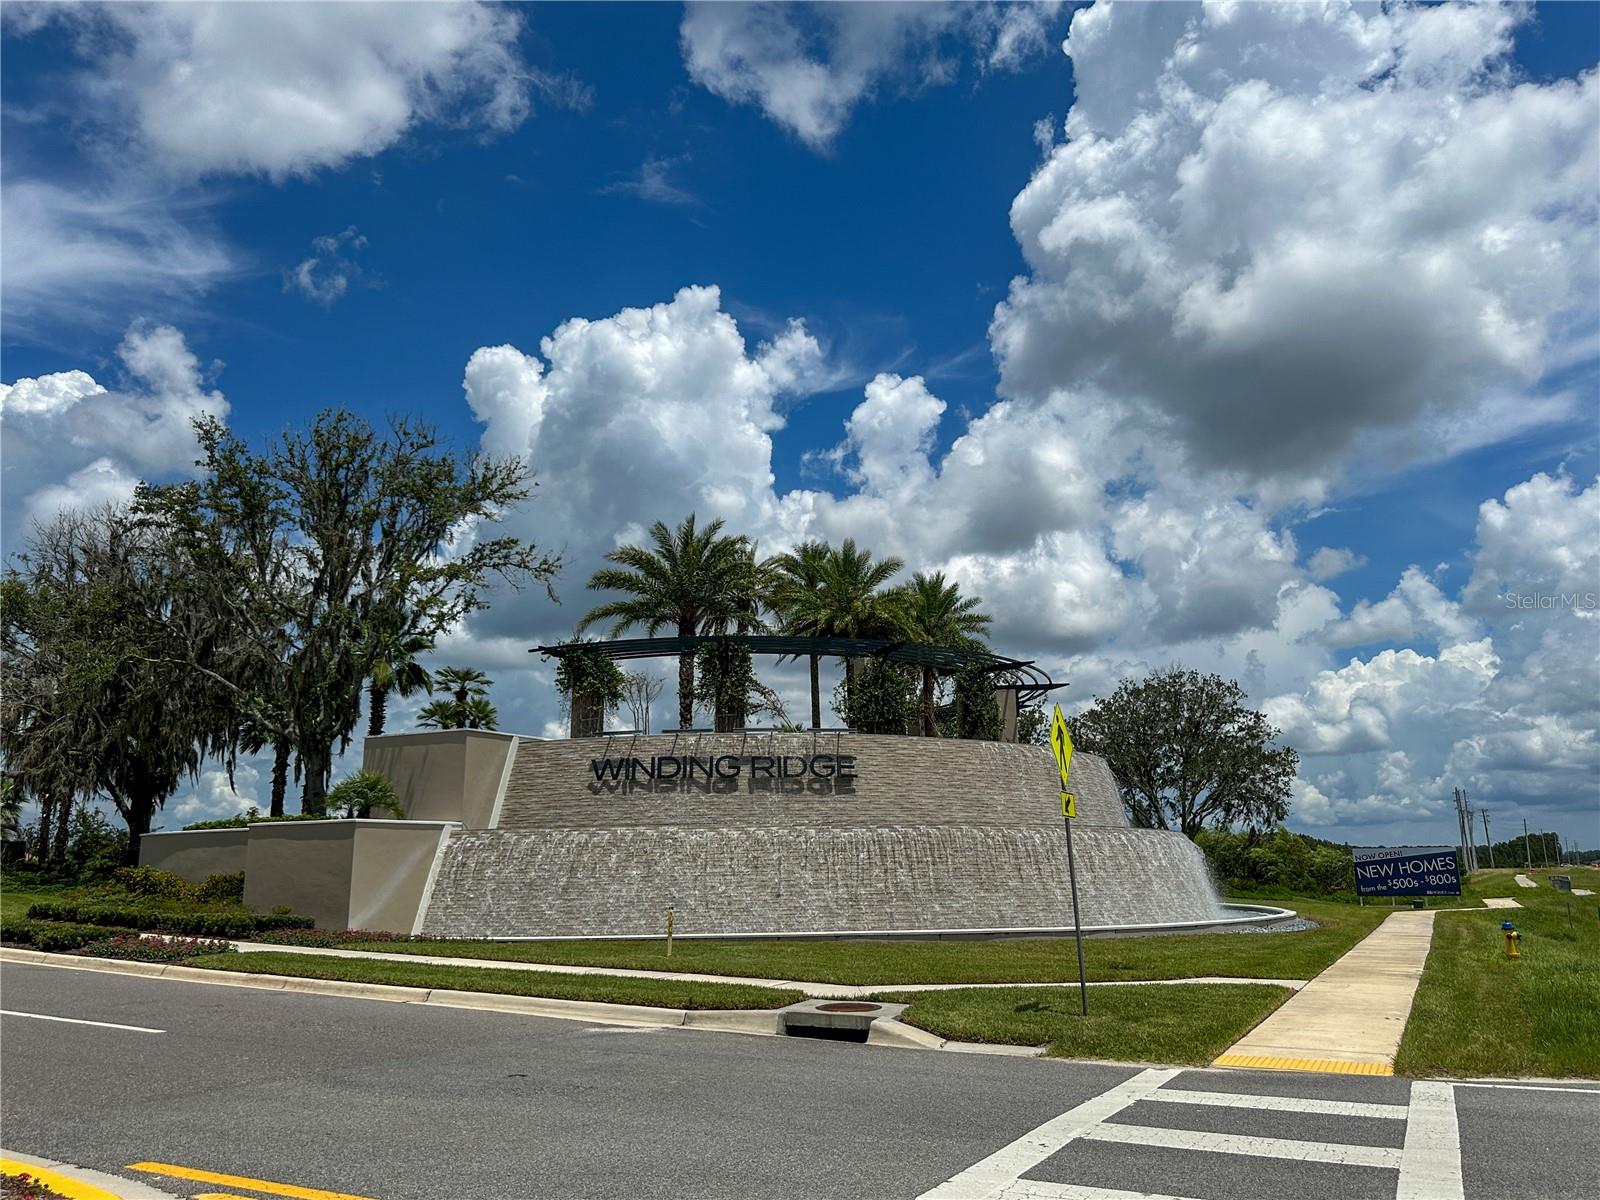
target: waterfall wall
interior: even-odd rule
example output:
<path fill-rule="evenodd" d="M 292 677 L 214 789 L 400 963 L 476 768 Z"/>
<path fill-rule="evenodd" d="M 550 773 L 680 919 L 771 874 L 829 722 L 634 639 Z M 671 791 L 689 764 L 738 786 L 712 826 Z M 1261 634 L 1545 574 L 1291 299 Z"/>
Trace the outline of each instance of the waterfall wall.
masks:
<path fill-rule="evenodd" d="M 659 935 L 669 906 L 683 934 L 730 934 L 1058 928 L 1072 923 L 1056 765 L 1047 750 L 1014 744 L 856 735 L 671 735 L 518 742 L 492 828 L 457 833 L 446 849 L 423 921 L 423 931 L 444 936 L 514 937 Z M 1179 833 L 1129 829 L 1111 773 L 1101 758 L 1080 752 L 1071 767 L 1079 814 L 1073 829 L 1084 925 L 1156 924 L 1215 919 L 1218 905 L 1200 851 Z"/>

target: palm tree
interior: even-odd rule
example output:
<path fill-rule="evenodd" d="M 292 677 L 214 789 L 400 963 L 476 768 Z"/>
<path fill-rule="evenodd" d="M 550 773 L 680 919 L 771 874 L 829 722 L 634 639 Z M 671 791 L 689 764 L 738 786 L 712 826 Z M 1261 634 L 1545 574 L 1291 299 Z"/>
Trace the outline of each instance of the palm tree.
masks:
<path fill-rule="evenodd" d="M 434 673 L 434 685 L 450 690 L 450 698 L 433 701 L 418 713 L 419 727 L 449 729 L 496 729 L 497 711 L 486 697 L 491 681 L 483 672 L 471 668 L 445 667 Z"/>
<path fill-rule="evenodd" d="M 947 581 L 942 571 L 929 575 L 919 572 L 899 590 L 908 632 L 915 640 L 937 646 L 961 648 L 973 646 L 986 637 L 991 618 L 979 611 L 980 599 L 976 597 L 961 597 L 958 584 Z M 934 713 L 935 674 L 932 667 L 922 668 L 921 719 L 923 736 L 936 736 Z"/>
<path fill-rule="evenodd" d="M 432 691 L 433 679 L 416 659 L 433 648 L 433 639 L 416 633 L 395 632 L 387 636 L 377 645 L 369 679 L 369 718 L 368 737 L 382 734 L 385 721 L 387 699 L 390 691 L 403 698 L 420 691 Z"/>
<path fill-rule="evenodd" d="M 724 522 L 718 519 L 699 529 L 693 512 L 673 530 L 658 520 L 649 529 L 649 545 L 621 545 L 605 557 L 616 566 L 596 570 L 587 586 L 592 590 L 624 593 L 623 597 L 600 604 L 583 617 L 574 631 L 580 635 L 595 623 L 611 621 L 610 636 L 617 637 L 631 626 L 640 625 L 649 637 L 668 626 L 682 638 L 753 630 L 761 627 L 754 599 L 758 593 L 758 570 L 748 538 L 720 534 Z M 694 652 L 689 649 L 679 655 L 678 695 L 680 728 L 692 727 L 694 702 Z"/>
<path fill-rule="evenodd" d="M 22 790 L 10 775 L 4 775 L 0 780 L 0 841 L 20 843 L 24 840 L 21 817 L 23 801 Z"/>
<path fill-rule="evenodd" d="M 904 567 L 901 559 L 892 556 L 875 562 L 870 551 L 859 549 L 853 539 L 846 539 L 839 548 L 828 548 L 816 597 L 800 615 L 801 626 L 812 636 L 855 638 L 898 638 L 907 636 L 901 597 L 897 590 L 885 590 L 885 584 Z M 852 659 L 845 657 L 845 686 L 847 696 L 854 680 L 855 667 Z"/>
<path fill-rule="evenodd" d="M 497 709 L 486 697 L 480 694 L 463 701 L 449 700 L 438 700 L 427 705 L 419 712 L 418 721 L 420 727 L 443 729 L 474 729 L 493 730 L 497 728 Z"/>
<path fill-rule="evenodd" d="M 766 603 L 778 617 L 783 632 L 798 636 L 818 636 L 823 623 L 822 591 L 826 569 L 832 550 L 825 542 L 811 541 L 799 544 L 793 551 L 773 557 L 766 564 L 769 580 Z M 809 654 L 811 713 L 812 728 L 819 728 L 821 724 L 819 654 Z"/>
<path fill-rule="evenodd" d="M 828 615 L 828 631 L 833 636 L 853 638 L 891 638 L 904 634 L 904 621 L 897 592 L 881 590 L 905 565 L 899 557 L 890 557 L 874 562 L 871 552 L 857 547 L 853 539 L 846 539 L 837 550 L 830 550 L 823 581 L 823 593 Z"/>
<path fill-rule="evenodd" d="M 447 667 L 439 670 L 433 677 L 433 682 L 451 693 L 455 702 L 464 706 L 472 698 L 486 695 L 491 682 L 486 674 L 475 669 L 459 667 Z"/>

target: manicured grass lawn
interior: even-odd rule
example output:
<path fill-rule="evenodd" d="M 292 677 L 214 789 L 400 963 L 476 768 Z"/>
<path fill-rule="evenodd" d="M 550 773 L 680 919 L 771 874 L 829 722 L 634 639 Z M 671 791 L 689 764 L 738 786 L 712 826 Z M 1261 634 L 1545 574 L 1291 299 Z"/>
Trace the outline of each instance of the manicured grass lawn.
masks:
<path fill-rule="evenodd" d="M 66 889 L 59 886 L 14 887 L 8 882 L 0 882 L 0 918 L 13 921 L 25 920 L 28 907 L 33 903 L 60 899 Z"/>
<path fill-rule="evenodd" d="M 1228 984 L 1090 988 L 1088 1017 L 1081 1016 L 1079 992 L 1075 988 L 965 989 L 931 993 L 886 993 L 876 998 L 911 1004 L 901 1019 L 941 1036 L 962 1041 L 1047 1046 L 1050 1056 L 1143 1062 L 1202 1065 L 1208 1063 L 1293 994 L 1289 989 L 1264 985 Z"/>
<path fill-rule="evenodd" d="M 1463 903 L 1476 904 L 1485 896 L 1513 896 L 1524 908 L 1438 914 L 1426 967 L 1396 1060 L 1396 1072 L 1408 1075 L 1515 1075 L 1600 1077 L 1600 895 L 1570 898 L 1572 917 L 1569 925 L 1566 895 L 1549 887 L 1547 870 L 1527 872 L 1540 885 L 1533 890 L 1517 887 L 1511 869 L 1475 873 L 1464 890 Z M 1512 919 L 1522 935 L 1520 960 L 1507 959 L 1500 923 Z M 1600 871 L 1577 868 L 1555 868 L 1571 876 L 1574 886 L 1600 892 Z"/>
<path fill-rule="evenodd" d="M 622 977 L 570 975 L 473 967 L 453 967 L 403 961 L 344 959 L 273 952 L 235 953 L 198 957 L 188 964 L 210 969 L 344 981 L 685 1009 L 775 1009 L 805 999 L 800 992 L 740 984 L 718 984 Z"/>
<path fill-rule="evenodd" d="M 440 941 L 405 943 L 346 943 L 348 948 L 398 954 L 421 954 L 653 970 L 663 970 L 848 984 L 1053 982 L 1077 979 L 1073 940 L 1028 938 L 979 941 L 745 941 L 737 940 L 675 941 L 673 957 L 665 957 L 664 942 L 594 941 L 515 943 Z M 1389 910 L 1315 901 L 1293 901 L 1285 903 L 1323 926 L 1313 931 L 1277 934 L 1213 934 L 1085 939 L 1087 977 L 1099 981 L 1179 978 L 1196 975 L 1304 979 L 1316 975 L 1374 928 Z"/>

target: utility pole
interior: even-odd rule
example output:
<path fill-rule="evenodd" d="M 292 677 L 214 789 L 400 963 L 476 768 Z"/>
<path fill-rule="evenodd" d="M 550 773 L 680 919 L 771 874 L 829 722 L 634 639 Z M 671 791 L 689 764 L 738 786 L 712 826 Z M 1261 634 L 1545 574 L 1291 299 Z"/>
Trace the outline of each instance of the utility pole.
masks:
<path fill-rule="evenodd" d="M 1494 868 L 1493 845 L 1490 837 L 1489 824 L 1489 811 L 1485 808 L 1481 808 L 1480 813 L 1484 831 L 1485 843 L 1488 849 L 1489 865 L 1490 869 Z"/>
<path fill-rule="evenodd" d="M 1523 818 L 1525 848 L 1526 868 L 1532 870 L 1531 843 L 1529 837 L 1526 818 Z"/>
<path fill-rule="evenodd" d="M 1462 818 L 1460 792 L 1460 788 L 1452 788 L 1452 798 L 1458 825 L 1458 846 L 1462 859 L 1462 866 L 1465 870 L 1465 838 Z"/>
<path fill-rule="evenodd" d="M 1464 822 L 1467 836 L 1468 868 L 1469 872 L 1476 870 L 1478 865 L 1477 860 L 1475 839 L 1473 831 L 1473 811 L 1467 802 L 1468 797 L 1466 790 L 1462 788 L 1461 795 Z"/>
<path fill-rule="evenodd" d="M 1470 811 L 1466 805 L 1466 792 L 1460 788 L 1453 788 L 1453 796 L 1458 822 L 1458 844 L 1461 856 L 1460 861 L 1463 874 L 1470 873 L 1475 867 L 1473 854 L 1474 850 L 1471 834 L 1471 822 Z"/>

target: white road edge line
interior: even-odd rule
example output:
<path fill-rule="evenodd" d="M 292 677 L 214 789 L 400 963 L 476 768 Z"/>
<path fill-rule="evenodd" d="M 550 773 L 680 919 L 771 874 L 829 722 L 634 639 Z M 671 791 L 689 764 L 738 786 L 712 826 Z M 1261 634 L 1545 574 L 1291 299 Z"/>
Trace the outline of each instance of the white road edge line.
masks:
<path fill-rule="evenodd" d="M 1451 1085 L 1457 1088 L 1465 1087 L 1488 1088 L 1575 1093 L 1600 1096 L 1600 1087 L 1582 1088 L 1583 1087 L 1549 1086 L 1533 1083 L 1469 1082 L 1456 1082 Z"/>
<path fill-rule="evenodd" d="M 1324 1100 L 1282 1096 L 1175 1089 L 1161 1089 L 1140 1100 L 1239 1108 L 1300 1112 L 1327 1115 L 1405 1120 L 1408 1112 L 1405 1103 L 1376 1103 Z"/>
<path fill-rule="evenodd" d="M 1024 1173 L 1044 1161 L 1085 1132 L 1181 1074 L 1181 1069 L 1150 1068 L 1091 1098 L 1039 1126 L 920 1196 L 917 1200 L 998 1200 Z"/>
<path fill-rule="evenodd" d="M 1418 1080 L 1412 1087 L 1396 1200 L 1464 1200 L 1459 1131 L 1452 1084 Z"/>
<path fill-rule="evenodd" d="M 1066 1184 L 1044 1181 L 1021 1179 L 1001 1193 L 997 1200 L 1188 1200 L 1188 1198 L 1077 1184 Z"/>
<path fill-rule="evenodd" d="M 161 1034 L 166 1030 L 138 1026 L 17 1011 L 0 1009 L 0 1016 L 11 1016 L 82 1025 L 102 1027 L 130 1031 Z"/>
<path fill-rule="evenodd" d="M 1400 1168 L 1402 1151 L 1394 1148 L 1342 1143 L 1331 1143 L 1124 1124 L 1102 1124 L 1080 1135 L 1086 1140 L 1283 1159 L 1287 1160 L 1391 1168 Z"/>

